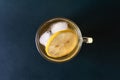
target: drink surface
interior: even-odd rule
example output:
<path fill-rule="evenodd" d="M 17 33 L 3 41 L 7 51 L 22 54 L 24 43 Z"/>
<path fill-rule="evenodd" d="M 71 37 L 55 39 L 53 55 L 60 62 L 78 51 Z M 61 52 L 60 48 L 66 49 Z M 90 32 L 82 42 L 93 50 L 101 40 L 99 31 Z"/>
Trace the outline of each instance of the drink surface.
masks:
<path fill-rule="evenodd" d="M 83 36 L 79 35 L 79 31 L 77 27 L 76 29 L 76 25 L 72 22 L 68 20 L 64 19 L 56 19 L 54 20 L 55 19 L 51 20 L 43 24 L 40 29 L 39 29 L 37 34 L 39 35 L 37 36 L 39 40 L 39 42 L 37 42 L 38 50 L 40 50 L 40 52 L 43 56 L 49 60 L 50 60 L 54 61 L 59 62 L 63 61 L 68 60 L 74 56 L 76 55 L 79 50 L 81 39 L 79 38 Z"/>

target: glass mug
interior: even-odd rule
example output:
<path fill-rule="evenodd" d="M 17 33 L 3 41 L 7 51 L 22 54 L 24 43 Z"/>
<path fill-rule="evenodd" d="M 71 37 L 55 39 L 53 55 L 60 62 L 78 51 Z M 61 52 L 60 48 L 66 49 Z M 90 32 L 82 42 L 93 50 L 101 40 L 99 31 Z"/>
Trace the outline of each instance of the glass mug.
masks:
<path fill-rule="evenodd" d="M 77 55 L 81 48 L 83 43 L 87 43 L 89 44 L 93 42 L 93 39 L 90 37 L 82 37 L 81 31 L 80 30 L 78 26 L 72 21 L 68 19 L 64 18 L 54 18 L 52 19 L 51 19 L 42 24 L 38 29 L 35 37 L 35 41 L 38 52 L 42 55 L 40 56 L 43 56 L 46 60 L 54 62 L 65 62 L 70 60 Z M 40 43 L 40 39 L 44 33 L 46 32 L 51 33 L 51 25 L 56 24 L 54 23 L 58 23 L 60 25 L 56 25 L 61 27 L 58 28 L 58 31 L 57 29 L 53 29 L 54 33 L 56 30 L 56 32 L 59 31 L 57 32 L 61 31 L 59 30 L 60 28 L 62 32 L 61 26 L 60 24 L 62 24 L 62 26 L 67 26 L 65 25 L 69 26 L 69 28 L 75 32 L 78 38 L 77 37 L 77 42 L 76 46 L 69 54 L 59 57 L 56 58 L 54 57 L 49 56 L 46 52 L 45 49 L 46 46 Z M 44 43 L 46 39 L 44 40 L 41 39 Z M 53 35 L 56 33 L 52 34 Z M 42 37 L 45 38 L 47 37 Z M 48 35 L 50 35 L 49 33 Z M 48 42 L 47 40 L 46 42 Z"/>

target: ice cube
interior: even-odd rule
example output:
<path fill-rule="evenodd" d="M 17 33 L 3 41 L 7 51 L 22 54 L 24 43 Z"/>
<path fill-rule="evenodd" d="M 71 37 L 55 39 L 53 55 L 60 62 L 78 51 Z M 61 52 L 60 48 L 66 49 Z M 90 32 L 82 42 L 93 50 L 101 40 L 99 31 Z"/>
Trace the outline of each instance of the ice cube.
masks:
<path fill-rule="evenodd" d="M 51 32 L 54 33 L 55 33 L 62 30 L 66 30 L 68 27 L 68 26 L 67 22 L 56 22 L 58 23 L 54 23 L 51 27 Z"/>
<path fill-rule="evenodd" d="M 40 43 L 44 46 L 46 46 L 46 44 L 48 40 L 50 37 L 50 33 L 51 32 L 47 31 L 46 32 L 42 34 L 39 40 Z"/>

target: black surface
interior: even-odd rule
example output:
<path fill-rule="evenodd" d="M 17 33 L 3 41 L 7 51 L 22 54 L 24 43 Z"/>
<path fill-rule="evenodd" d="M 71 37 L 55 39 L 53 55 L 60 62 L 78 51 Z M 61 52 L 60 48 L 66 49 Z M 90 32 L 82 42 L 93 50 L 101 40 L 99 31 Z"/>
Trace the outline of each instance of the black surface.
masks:
<path fill-rule="evenodd" d="M 120 3 L 115 1 L 88 0 L 53 0 L 0 0 L 0 80 L 120 80 L 120 41 L 119 32 L 120 22 L 120 11 L 119 13 L 120 8 L 119 7 Z M 45 60 L 40 56 L 36 48 L 34 39 L 35 37 L 36 32 L 40 24 L 49 19 L 53 18 L 56 17 L 65 17 L 71 19 L 79 25 L 81 30 L 83 34 L 83 36 L 93 36 L 95 42 L 91 45 L 84 44 L 80 53 L 72 60 L 68 62 L 60 64 L 52 63 Z"/>

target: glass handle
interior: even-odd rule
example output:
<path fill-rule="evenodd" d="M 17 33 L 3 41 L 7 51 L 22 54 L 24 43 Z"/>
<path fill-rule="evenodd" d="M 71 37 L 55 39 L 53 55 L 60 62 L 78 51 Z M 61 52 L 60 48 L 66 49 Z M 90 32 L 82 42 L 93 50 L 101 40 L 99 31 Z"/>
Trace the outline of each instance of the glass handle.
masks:
<path fill-rule="evenodd" d="M 83 42 L 86 43 L 90 44 L 93 43 L 93 38 L 91 37 L 83 37 Z"/>

